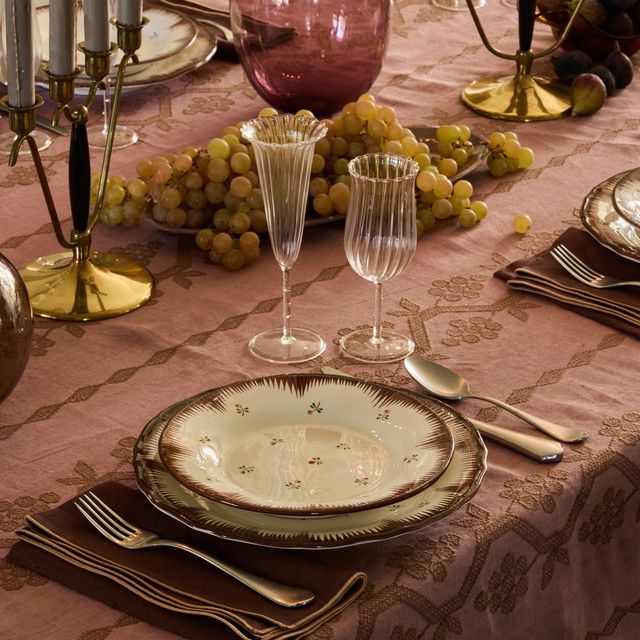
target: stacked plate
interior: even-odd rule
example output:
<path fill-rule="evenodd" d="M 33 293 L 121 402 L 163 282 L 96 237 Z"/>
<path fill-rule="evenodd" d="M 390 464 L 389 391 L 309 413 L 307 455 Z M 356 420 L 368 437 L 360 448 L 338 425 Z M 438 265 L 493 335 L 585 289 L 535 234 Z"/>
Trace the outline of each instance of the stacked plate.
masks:
<path fill-rule="evenodd" d="M 144 10 L 144 16 L 150 21 L 142 30 L 141 47 L 136 53 L 136 60 L 132 60 L 127 66 L 124 81 L 124 88 L 132 89 L 164 81 L 197 68 L 209 60 L 215 54 L 217 43 L 215 35 L 200 23 L 179 12 L 168 9 L 151 7 Z M 36 8 L 36 17 L 42 41 L 43 64 L 47 64 L 49 48 L 49 5 Z M 84 41 L 84 15 L 81 3 L 77 10 L 76 21 L 78 42 Z M 78 93 L 88 90 L 91 80 L 83 73 L 76 79 L 75 86 Z M 123 54 L 119 50 L 112 60 L 113 66 L 110 75 L 114 79 L 117 70 L 116 66 Z M 112 26 L 111 41 L 117 41 L 116 29 Z M 39 74 L 37 81 L 47 82 L 43 74 Z M 78 54 L 78 64 L 82 66 L 82 55 Z"/>
<path fill-rule="evenodd" d="M 581 209 L 581 216 L 583 223 L 592 236 L 604 246 L 626 258 L 640 262 L 640 168 L 612 176 L 592 189 L 585 199 Z"/>
<path fill-rule="evenodd" d="M 296 374 L 255 379 L 211 390 L 171 406 L 150 421 L 139 436 L 133 455 L 138 486 L 157 508 L 193 528 L 228 539 L 267 546 L 307 549 L 339 547 L 389 538 L 424 526 L 459 508 L 476 493 L 486 469 L 486 449 L 474 428 L 456 412 L 440 402 L 382 385 L 339 376 Z"/>

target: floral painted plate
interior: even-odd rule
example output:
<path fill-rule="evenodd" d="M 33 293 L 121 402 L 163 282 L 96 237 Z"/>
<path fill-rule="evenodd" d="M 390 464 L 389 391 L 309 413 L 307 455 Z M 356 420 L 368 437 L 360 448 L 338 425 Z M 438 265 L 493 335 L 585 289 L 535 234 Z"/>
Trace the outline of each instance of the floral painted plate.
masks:
<path fill-rule="evenodd" d="M 191 401 L 186 400 L 168 408 L 152 419 L 141 432 L 134 449 L 134 468 L 137 484 L 149 501 L 163 513 L 196 530 L 229 540 L 268 547 L 313 550 L 345 547 L 388 539 L 423 528 L 458 509 L 476 495 L 486 471 L 486 449 L 477 431 L 455 410 L 435 399 L 415 395 L 415 399 L 431 410 L 443 420 L 453 437 L 454 447 L 451 460 L 440 477 L 424 490 L 409 498 L 377 508 L 325 517 L 307 517 L 281 516 L 234 508 L 203 497 L 180 484 L 164 467 L 158 451 L 160 438 L 167 423 L 176 412 Z"/>
<path fill-rule="evenodd" d="M 235 383 L 210 392 L 188 403 L 168 423 L 160 440 L 160 455 L 167 470 L 184 486 L 209 499 L 248 510 L 284 515 L 327 515 L 369 509 L 396 501 L 419 492 L 438 478 L 451 458 L 453 446 L 452 436 L 441 418 L 428 407 L 401 391 L 386 386 L 338 376 L 291 374 Z"/>

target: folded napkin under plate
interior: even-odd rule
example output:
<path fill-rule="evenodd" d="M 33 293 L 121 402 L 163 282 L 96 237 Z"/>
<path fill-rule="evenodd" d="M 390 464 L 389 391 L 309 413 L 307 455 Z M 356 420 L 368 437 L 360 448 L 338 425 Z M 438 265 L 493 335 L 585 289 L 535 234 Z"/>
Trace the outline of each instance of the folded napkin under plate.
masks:
<path fill-rule="evenodd" d="M 529 258 L 516 261 L 495 273 L 513 289 L 544 296 L 573 311 L 621 331 L 640 338 L 640 291 L 631 287 L 623 287 L 612 289 L 596 289 L 580 282 L 571 276 L 550 254 L 550 248 Z M 551 246 L 562 244 L 597 271 L 629 280 L 640 280 L 640 264 L 618 255 L 600 244 L 586 232 L 577 228 L 568 228 Z"/>
<path fill-rule="evenodd" d="M 196 531 L 159 512 L 138 490 L 120 483 L 108 482 L 93 488 L 93 492 L 125 518 L 164 537 L 180 540 L 238 566 L 282 582 L 312 588 L 317 597 L 310 605 L 296 609 L 286 609 L 270 602 L 204 562 L 181 551 L 172 549 L 128 550 L 109 542 L 92 527 L 76 508 L 74 499 L 46 512 L 27 517 L 27 526 L 16 533 L 22 539 L 12 547 L 7 559 L 146 621 L 193 640 L 222 640 L 236 638 L 270 640 L 300 637 L 309 633 L 345 608 L 359 596 L 367 582 L 365 574 L 343 567 L 344 557 L 313 559 L 308 554 L 287 550 L 269 549 L 225 541 Z"/>

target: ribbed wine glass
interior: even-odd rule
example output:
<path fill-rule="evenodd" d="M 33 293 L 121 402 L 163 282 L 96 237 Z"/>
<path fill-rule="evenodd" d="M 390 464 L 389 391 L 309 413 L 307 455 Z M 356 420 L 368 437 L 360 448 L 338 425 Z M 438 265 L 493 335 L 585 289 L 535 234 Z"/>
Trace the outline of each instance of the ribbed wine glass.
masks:
<path fill-rule="evenodd" d="M 346 354 L 358 360 L 366 362 L 393 362 L 408 356 L 414 350 L 414 343 L 409 337 L 381 326 L 382 283 L 403 273 L 415 254 L 416 244 L 416 216 L 415 181 L 419 168 L 416 162 L 405 156 L 380 153 L 359 156 L 351 160 L 348 165 L 351 178 L 351 186 L 345 230 L 344 243 L 347 258 L 354 271 L 362 277 L 374 283 L 374 315 L 372 328 L 358 329 L 342 337 L 340 344 Z"/>
<path fill-rule="evenodd" d="M 283 276 L 283 327 L 261 332 L 250 341 L 249 348 L 252 354 L 261 359 L 281 363 L 296 363 L 310 360 L 324 351 L 326 344 L 320 336 L 307 329 L 291 328 L 290 273 L 299 253 L 303 232 L 312 159 L 316 142 L 326 134 L 327 127 L 315 119 L 299 115 L 280 114 L 254 119 L 244 124 L 241 129 L 242 136 L 253 144 L 261 187 L 263 195 L 271 246 Z"/>

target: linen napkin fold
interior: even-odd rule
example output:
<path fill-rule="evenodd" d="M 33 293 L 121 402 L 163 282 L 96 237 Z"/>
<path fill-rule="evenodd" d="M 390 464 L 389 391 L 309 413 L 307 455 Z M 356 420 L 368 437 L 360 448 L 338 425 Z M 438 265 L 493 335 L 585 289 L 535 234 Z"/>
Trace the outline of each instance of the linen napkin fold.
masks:
<path fill-rule="evenodd" d="M 640 338 L 640 288 L 624 287 L 609 289 L 596 289 L 580 282 L 568 273 L 553 257 L 548 249 L 531 257 L 516 261 L 493 274 L 506 281 L 508 286 L 513 289 L 544 296 L 573 311 L 621 331 Z M 585 231 L 577 228 L 569 228 L 558 237 L 551 247 L 562 244 L 597 271 L 629 280 L 640 280 L 640 265 L 613 252 L 601 245 Z"/>
<path fill-rule="evenodd" d="M 141 619 L 193 640 L 218 639 L 274 640 L 299 638 L 309 633 L 352 603 L 367 585 L 365 573 L 345 568 L 337 556 L 333 561 L 322 552 L 317 560 L 307 552 L 260 547 L 222 540 L 191 529 L 154 508 L 139 490 L 121 483 L 109 482 L 97 486 L 91 490 L 114 510 L 126 519 L 163 537 L 179 540 L 259 575 L 291 584 L 311 588 L 316 595 L 315 600 L 305 607 L 290 609 L 274 604 L 202 560 L 176 549 L 127 550 L 107 541 L 82 515 L 71 500 L 53 509 L 26 517 L 26 526 L 16 533 L 21 539 L 10 550 L 7 560 L 32 570 Z"/>

